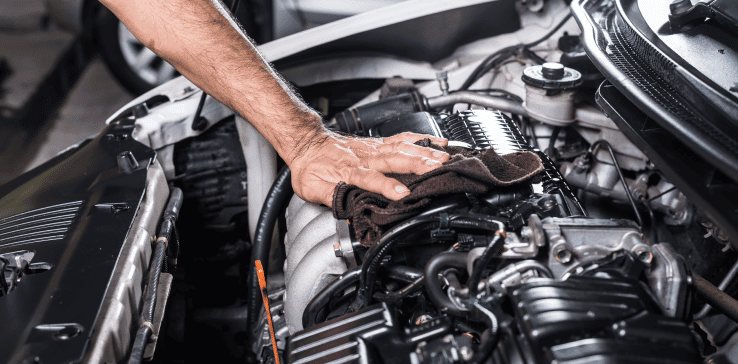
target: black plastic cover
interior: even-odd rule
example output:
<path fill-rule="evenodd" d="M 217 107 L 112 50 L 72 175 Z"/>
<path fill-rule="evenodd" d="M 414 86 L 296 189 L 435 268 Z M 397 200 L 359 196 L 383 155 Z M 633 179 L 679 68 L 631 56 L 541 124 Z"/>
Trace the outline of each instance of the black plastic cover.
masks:
<path fill-rule="evenodd" d="M 446 317 L 435 318 L 423 324 L 407 329 L 401 328 L 392 311 L 386 304 L 377 304 L 320 324 L 295 334 L 289 339 L 285 356 L 287 364 L 352 363 L 358 364 L 373 363 L 409 363 L 414 362 L 411 357 L 421 342 L 427 342 L 448 334 L 452 330 L 450 322 Z"/>
<path fill-rule="evenodd" d="M 376 137 L 387 137 L 399 134 L 405 132 L 413 132 L 413 133 L 429 135 L 439 138 L 444 138 L 436 120 L 429 112 L 417 112 L 410 114 L 402 115 L 389 120 L 369 130 L 369 136 Z"/>
<path fill-rule="evenodd" d="M 23 276 L 15 289 L 0 300 L 0 363 L 34 362 L 35 357 L 45 364 L 75 362 L 81 360 L 87 345 L 117 260 L 144 193 L 148 168 L 156 152 L 131 139 L 132 121 L 122 121 L 108 127 L 96 138 L 85 142 L 12 181 L 0 187 L 0 255 L 21 251 L 33 251 L 32 263 L 45 262 L 52 267 L 45 271 Z M 125 172 L 119 168 L 116 157 L 127 150 L 136 158 L 139 168 Z"/>
<path fill-rule="evenodd" d="M 700 357 L 693 338 L 686 324 L 676 319 L 658 315 L 658 308 L 636 280 L 582 276 L 573 276 L 565 281 L 548 280 L 525 284 L 514 291 L 511 298 L 517 322 L 539 363 L 700 363 Z"/>

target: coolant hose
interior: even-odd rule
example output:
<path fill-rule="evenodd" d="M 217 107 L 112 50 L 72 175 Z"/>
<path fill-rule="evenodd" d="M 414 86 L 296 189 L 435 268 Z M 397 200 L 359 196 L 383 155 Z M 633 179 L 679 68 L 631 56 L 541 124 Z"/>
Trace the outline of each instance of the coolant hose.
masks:
<path fill-rule="evenodd" d="M 467 254 L 454 252 L 442 252 L 429 260 L 424 270 L 425 287 L 427 293 L 434 305 L 444 311 L 456 316 L 466 316 L 467 312 L 460 310 L 450 299 L 445 293 L 439 283 L 438 275 L 444 270 L 450 268 L 456 268 L 463 271 L 466 270 L 467 258 Z"/>
<path fill-rule="evenodd" d="M 738 301 L 727 294 L 702 277 L 696 274 L 693 274 L 693 282 L 696 292 L 709 304 L 717 311 L 723 314 L 738 323 Z"/>
<path fill-rule="evenodd" d="M 280 212 L 286 203 L 288 203 L 293 192 L 291 182 L 291 173 L 289 168 L 286 166 L 280 170 L 265 199 L 257 224 L 254 234 L 254 240 L 252 246 L 250 261 L 248 263 L 249 270 L 247 274 L 249 280 L 247 321 L 250 328 L 255 327 L 259 314 L 262 303 L 261 291 L 259 285 L 257 276 L 255 272 L 255 261 L 260 260 L 265 273 L 268 272 L 268 262 L 270 248 L 275 224 L 278 220 Z"/>

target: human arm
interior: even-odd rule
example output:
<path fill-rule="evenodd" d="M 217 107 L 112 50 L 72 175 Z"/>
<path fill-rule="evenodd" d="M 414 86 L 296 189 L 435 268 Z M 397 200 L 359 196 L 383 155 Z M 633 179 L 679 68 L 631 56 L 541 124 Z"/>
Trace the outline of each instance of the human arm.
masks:
<path fill-rule="evenodd" d="M 233 19 L 219 0 L 101 0 L 132 32 L 145 45 L 168 61 L 192 82 L 248 120 L 274 147 L 277 152 L 291 168 L 295 192 L 306 200 L 331 206 L 334 187 L 340 180 L 397 200 L 410 192 L 397 181 L 387 177 L 382 173 L 422 173 L 432 170 L 448 159 L 448 154 L 413 145 L 421 136 L 406 134 L 382 140 L 344 136 L 333 133 L 324 128 L 320 116 L 301 101 L 261 56 L 251 41 Z"/>

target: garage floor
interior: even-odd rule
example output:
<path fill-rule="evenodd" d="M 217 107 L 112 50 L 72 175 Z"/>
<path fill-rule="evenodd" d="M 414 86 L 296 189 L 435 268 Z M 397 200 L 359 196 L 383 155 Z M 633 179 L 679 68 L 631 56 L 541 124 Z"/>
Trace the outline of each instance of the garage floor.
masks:
<path fill-rule="evenodd" d="M 63 59 L 64 52 L 74 45 L 75 35 L 58 30 L 53 24 L 44 28 L 44 8 L 42 0 L 0 0 L 0 185 L 41 164 L 69 146 L 101 131 L 107 118 L 134 97 L 119 86 L 99 59 L 93 59 L 86 67 L 69 92 L 59 94 L 47 93 L 59 76 L 60 63 Z M 1 66 L 4 58 L 7 67 Z"/>

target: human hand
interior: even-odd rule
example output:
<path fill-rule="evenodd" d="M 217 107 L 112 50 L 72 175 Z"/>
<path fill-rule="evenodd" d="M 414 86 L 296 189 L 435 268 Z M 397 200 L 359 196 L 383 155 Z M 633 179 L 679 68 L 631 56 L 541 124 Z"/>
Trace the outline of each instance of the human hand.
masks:
<path fill-rule="evenodd" d="M 447 140 L 411 133 L 404 133 L 386 138 L 363 138 L 336 134 L 326 130 L 322 130 L 303 142 L 297 153 L 288 163 L 292 173 L 292 185 L 295 193 L 306 201 L 323 203 L 327 206 L 332 207 L 335 186 L 341 181 L 369 191 L 379 193 L 392 200 L 399 200 L 410 193 L 407 187 L 395 179 L 387 177 L 383 173 L 406 173 L 423 174 L 440 166 L 449 159 L 449 155 L 441 151 L 414 145 L 416 141 L 429 138 L 435 143 L 442 146 L 447 145 Z"/>

